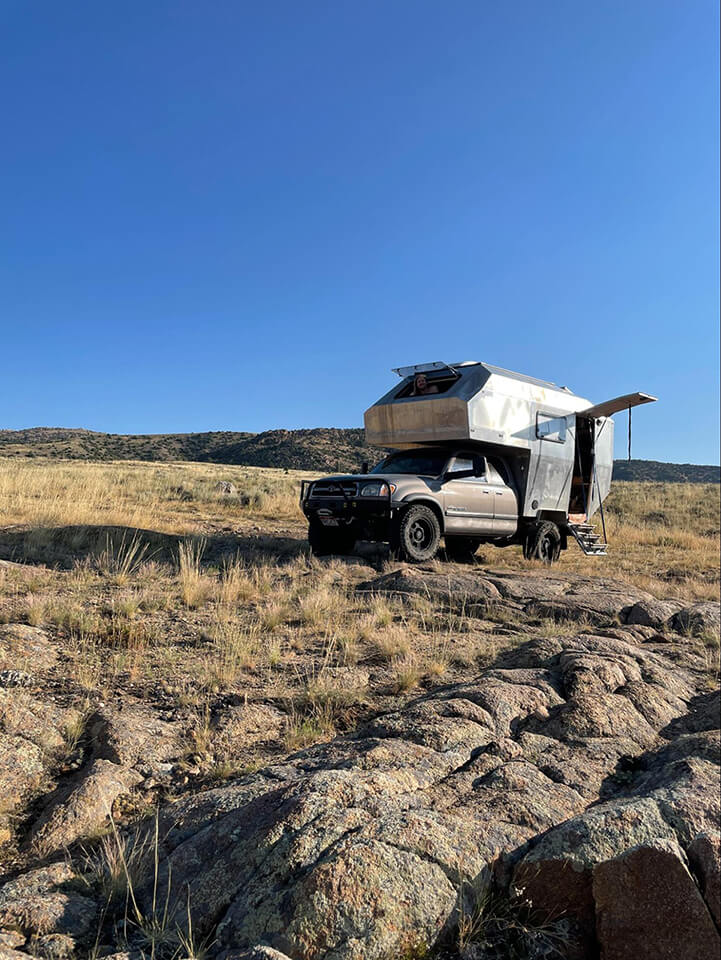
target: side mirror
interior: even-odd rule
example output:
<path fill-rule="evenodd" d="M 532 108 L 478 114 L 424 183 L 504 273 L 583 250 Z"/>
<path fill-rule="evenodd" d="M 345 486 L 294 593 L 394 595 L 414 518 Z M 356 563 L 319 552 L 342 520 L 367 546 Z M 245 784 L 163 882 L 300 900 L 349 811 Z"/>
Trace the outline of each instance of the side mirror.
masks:
<path fill-rule="evenodd" d="M 369 470 L 369 465 L 368 461 L 363 461 L 361 467 L 361 474 L 368 474 Z"/>
<path fill-rule="evenodd" d="M 473 459 L 473 475 L 476 477 L 483 477 L 486 473 L 486 469 L 485 458 L 481 456 L 475 456 Z"/>

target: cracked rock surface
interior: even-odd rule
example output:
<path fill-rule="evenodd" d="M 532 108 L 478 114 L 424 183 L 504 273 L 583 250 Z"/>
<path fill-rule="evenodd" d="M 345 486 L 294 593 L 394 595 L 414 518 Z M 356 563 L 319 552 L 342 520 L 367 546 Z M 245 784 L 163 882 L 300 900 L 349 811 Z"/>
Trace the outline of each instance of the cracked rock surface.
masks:
<path fill-rule="evenodd" d="M 713 628 L 715 605 L 662 602 L 626 584 L 591 578 L 468 573 L 445 574 L 401 568 L 362 585 L 363 591 L 420 594 L 487 609 L 489 603 L 572 624 L 571 631 L 555 633 L 553 626 L 529 640 L 519 625 L 514 643 L 489 666 L 368 720 L 361 728 L 210 789 L 190 791 L 164 804 L 137 849 L 151 850 L 144 870 L 135 870 L 133 895 L 146 918 L 160 902 L 173 930 L 178 928 L 206 945 L 210 960 L 396 960 L 439 949 L 468 907 L 468 891 L 492 889 L 516 905 L 572 924 L 566 957 L 699 959 L 719 955 L 720 890 L 719 693 L 710 687 L 704 643 L 694 640 Z M 136 701 L 100 706 L 87 723 L 92 746 L 82 768 L 72 773 L 34 819 L 27 835 L 45 861 L 0 884 L 0 957 L 88 955 L 97 941 L 102 956 L 140 956 L 143 946 L 118 934 L 128 907 L 107 898 L 78 842 L 107 828 L 117 798 L 136 790 L 183 751 L 183 731 Z M 61 735 L 66 707 L 43 705 L 20 688 L 0 692 L 18 699 L 23 732 L 5 723 L 0 738 L 20 738 L 0 768 L 10 791 L 20 796 L 24 763 L 28 777 L 41 777 L 46 743 Z M 262 737 L 282 720 L 275 708 L 254 709 L 238 703 L 226 711 L 218 729 L 229 754 L 240 735 Z"/>
<path fill-rule="evenodd" d="M 367 960 L 398 956 L 412 943 L 432 945 L 454 917 L 463 883 L 492 875 L 507 877 L 543 908 L 575 916 L 588 944 L 598 943 L 606 956 L 617 956 L 617 945 L 634 930 L 641 956 L 658 956 L 658 936 L 674 943 L 673 957 L 700 956 L 698 949 L 718 946 L 717 907 L 703 896 L 718 887 L 718 863 L 711 852 L 718 833 L 718 699 L 708 706 L 707 729 L 674 735 L 692 720 L 698 699 L 693 658 L 685 668 L 667 659 L 661 645 L 588 634 L 528 642 L 472 681 L 421 697 L 405 710 L 376 719 L 357 734 L 308 750 L 241 782 L 178 803 L 168 815 L 161 873 L 177 903 L 187 894 L 196 906 L 194 924 L 215 934 L 219 950 L 249 950 L 261 943 L 298 959 Z M 666 897 L 685 904 L 685 924 L 658 926 L 656 942 L 647 937 Z M 665 864 L 670 887 L 654 892 L 654 872 Z M 706 865 L 703 877 L 691 864 L 692 846 Z M 647 915 L 629 907 L 632 898 L 647 904 Z"/>

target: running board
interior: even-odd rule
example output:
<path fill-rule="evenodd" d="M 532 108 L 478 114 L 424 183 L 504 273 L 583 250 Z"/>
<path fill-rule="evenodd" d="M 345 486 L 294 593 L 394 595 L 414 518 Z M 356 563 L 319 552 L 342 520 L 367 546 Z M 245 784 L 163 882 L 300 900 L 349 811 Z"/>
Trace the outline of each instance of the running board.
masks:
<path fill-rule="evenodd" d="M 602 541 L 600 535 L 596 532 L 594 524 L 586 523 L 569 523 L 568 528 L 584 554 L 592 556 L 603 556 L 607 555 L 607 543 Z"/>

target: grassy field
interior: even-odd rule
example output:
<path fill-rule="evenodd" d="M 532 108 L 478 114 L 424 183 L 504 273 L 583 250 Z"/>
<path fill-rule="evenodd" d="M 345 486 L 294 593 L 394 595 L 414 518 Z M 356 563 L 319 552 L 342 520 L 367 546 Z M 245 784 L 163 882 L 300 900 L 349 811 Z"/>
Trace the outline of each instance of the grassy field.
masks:
<path fill-rule="evenodd" d="M 304 539 L 304 521 L 298 506 L 300 482 L 313 474 L 277 469 L 206 464 L 119 462 L 111 464 L 34 459 L 30 462 L 0 458 L 0 549 L 4 558 L 35 562 L 76 562 L 81 552 L 97 552 L 109 534 L 114 543 L 118 533 L 107 528 L 126 528 L 126 540 L 137 530 L 147 531 L 144 541 L 156 546 L 179 537 L 204 537 L 211 541 L 233 534 Z M 594 575 L 618 575 L 661 596 L 677 596 L 684 599 L 715 598 L 719 590 L 719 503 L 721 488 L 714 484 L 616 483 L 606 504 L 606 523 L 611 548 L 606 558 L 586 558 L 574 546 L 562 556 L 561 568 Z M 485 547 L 479 560 L 495 568 L 526 567 L 519 550 Z M 233 482 L 239 495 L 231 498 L 215 489 L 220 480 Z M 292 552 L 304 552 L 299 541 Z M 172 535 L 165 539 L 151 534 Z"/>
<path fill-rule="evenodd" d="M 355 593 L 356 584 L 375 576 L 388 560 L 366 549 L 362 556 L 318 561 L 309 555 L 298 499 L 301 472 L 187 463 L 102 463 L 0 459 L 0 622 L 21 622 L 45 628 L 62 641 L 63 654 L 57 677 L 65 695 L 79 702 L 121 694 L 143 699 L 183 721 L 188 731 L 187 763 L 191 774 L 209 782 L 345 729 L 423 688 L 468 676 L 468 670 L 491 661 L 502 647 L 551 628 L 546 621 L 509 621 L 509 612 L 470 617 L 421 598 L 405 603 Z M 553 570 L 623 578 L 658 596 L 690 600 L 719 597 L 719 485 L 619 484 L 607 502 L 609 557 L 585 558 L 574 544 Z M 217 718 L 229 703 L 257 705 L 257 732 L 217 737 Z M 519 548 L 484 547 L 475 563 L 494 569 L 547 569 L 524 562 Z M 230 497 L 215 488 L 219 481 L 233 482 L 238 494 Z M 578 624 L 553 624 L 553 630 L 578 630 Z M 23 668 L 23 663 L 0 663 L 0 668 Z"/>

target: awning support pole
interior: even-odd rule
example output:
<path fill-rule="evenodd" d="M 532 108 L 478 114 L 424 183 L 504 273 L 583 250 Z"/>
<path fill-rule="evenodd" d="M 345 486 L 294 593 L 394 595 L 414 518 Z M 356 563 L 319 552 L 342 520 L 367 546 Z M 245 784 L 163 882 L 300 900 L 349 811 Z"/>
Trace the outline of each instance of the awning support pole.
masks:
<path fill-rule="evenodd" d="M 594 448 L 593 477 L 597 489 L 599 493 L 599 506 L 602 525 L 603 537 L 603 542 L 608 543 L 608 537 L 606 531 L 605 518 L 603 504 L 603 500 L 600 493 L 597 476 L 595 454 L 595 446 Z"/>
<path fill-rule="evenodd" d="M 631 461 L 631 450 L 632 428 L 632 408 L 629 404 L 628 411 L 628 461 Z"/>

